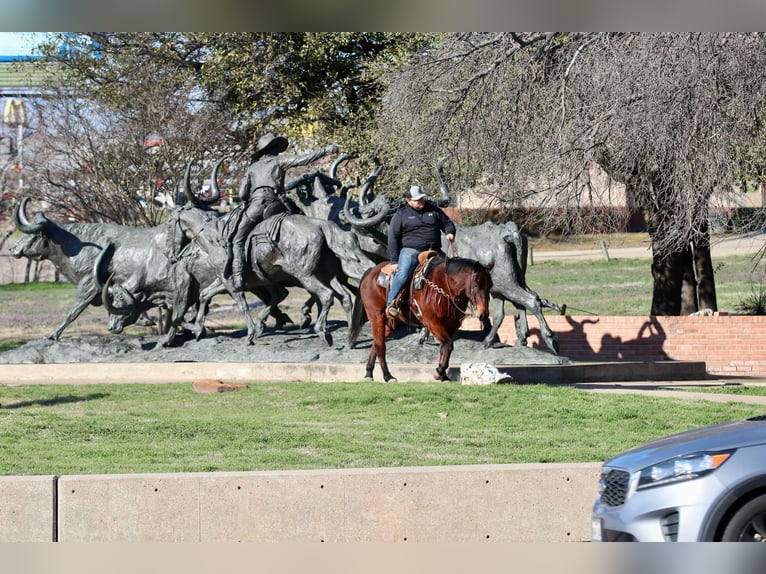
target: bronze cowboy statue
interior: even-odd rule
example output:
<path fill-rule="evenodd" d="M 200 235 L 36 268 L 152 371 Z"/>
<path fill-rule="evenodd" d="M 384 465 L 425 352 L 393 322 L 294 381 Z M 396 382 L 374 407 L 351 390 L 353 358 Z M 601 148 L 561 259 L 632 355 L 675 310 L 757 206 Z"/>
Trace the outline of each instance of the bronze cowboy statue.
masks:
<path fill-rule="evenodd" d="M 292 167 L 308 165 L 329 154 L 338 153 L 340 146 L 332 145 L 316 151 L 300 154 L 283 154 L 289 144 L 287 139 L 267 132 L 258 139 L 251 163 L 240 186 L 239 197 L 247 206 L 241 211 L 231 243 L 230 251 L 231 269 L 231 278 L 235 292 L 244 289 L 243 271 L 245 264 L 246 242 L 250 233 L 256 225 L 264 219 L 279 212 L 290 211 L 283 203 L 290 201 L 285 194 L 285 171 Z"/>

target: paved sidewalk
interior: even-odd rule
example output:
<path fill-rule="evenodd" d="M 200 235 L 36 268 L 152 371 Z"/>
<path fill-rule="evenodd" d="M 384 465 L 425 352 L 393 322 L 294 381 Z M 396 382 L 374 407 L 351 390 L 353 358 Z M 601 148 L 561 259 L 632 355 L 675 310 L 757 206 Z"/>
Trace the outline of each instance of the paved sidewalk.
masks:
<path fill-rule="evenodd" d="M 596 393 L 629 394 L 638 394 L 666 398 L 675 398 L 687 400 L 705 400 L 715 402 L 733 402 L 766 405 L 766 396 L 757 396 L 736 394 L 737 387 L 766 386 L 766 379 L 752 377 L 748 378 L 724 379 L 711 377 L 703 380 L 630 382 L 624 383 L 580 383 L 573 385 L 577 388 Z M 731 387 L 733 393 L 723 393 L 695 392 L 681 388 L 692 389 L 702 387 Z"/>
<path fill-rule="evenodd" d="M 766 248 L 766 233 L 759 232 L 740 235 L 723 236 L 712 241 L 711 252 L 713 257 L 721 257 L 731 255 L 753 255 L 762 249 Z M 604 253 L 599 249 L 591 249 L 589 250 L 567 250 L 553 251 L 533 250 L 533 261 L 556 260 L 591 260 L 604 258 Z M 610 248 L 607 240 L 607 252 L 610 258 L 651 258 L 652 254 L 651 246 L 648 240 L 645 246 L 639 247 L 617 248 Z"/>

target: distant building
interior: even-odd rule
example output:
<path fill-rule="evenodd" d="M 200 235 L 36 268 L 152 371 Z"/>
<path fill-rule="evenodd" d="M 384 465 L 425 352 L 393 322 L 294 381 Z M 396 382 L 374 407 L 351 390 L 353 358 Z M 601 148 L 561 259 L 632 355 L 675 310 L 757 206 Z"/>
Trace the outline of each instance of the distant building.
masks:
<path fill-rule="evenodd" d="M 19 55 L 17 56 L 0 56 L 0 111 L 2 118 L 0 125 L 0 195 L 5 201 L 0 207 L 1 218 L 14 197 L 20 195 L 24 185 L 24 160 L 28 153 L 39 144 L 34 136 L 41 121 L 41 98 L 44 94 L 45 76 L 50 73 L 50 68 L 41 68 L 38 64 L 39 56 Z"/>
<path fill-rule="evenodd" d="M 646 226 L 643 216 L 629 201 L 625 186 L 609 178 L 604 171 L 594 165 L 590 173 L 591 188 L 588 194 L 582 194 L 579 208 L 587 212 L 609 214 L 610 226 L 622 222 L 620 231 L 644 231 Z M 714 193 L 709 204 L 711 231 L 722 231 L 737 227 L 739 220 L 751 219 L 757 216 L 756 211 L 761 212 L 766 204 L 766 184 L 759 184 L 756 189 L 745 192 Z M 508 190 L 488 185 L 479 185 L 455 194 L 456 202 L 448 214 L 460 222 L 466 214 L 473 214 L 472 221 L 501 218 L 508 213 Z M 555 200 L 544 193 L 529 196 L 514 203 L 519 212 L 557 209 Z M 599 231 L 598 217 L 594 217 L 594 231 Z M 521 217 L 518 212 L 514 217 Z M 766 221 L 766 214 L 761 217 Z"/>

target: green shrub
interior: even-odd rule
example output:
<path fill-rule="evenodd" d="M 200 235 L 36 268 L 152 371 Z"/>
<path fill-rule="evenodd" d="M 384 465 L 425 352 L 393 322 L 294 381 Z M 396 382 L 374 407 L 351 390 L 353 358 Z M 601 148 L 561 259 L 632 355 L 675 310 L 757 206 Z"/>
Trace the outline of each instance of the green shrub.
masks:
<path fill-rule="evenodd" d="M 737 304 L 736 309 L 738 313 L 746 315 L 756 315 L 761 316 L 766 315 L 766 287 L 762 282 L 750 284 L 750 292 Z"/>

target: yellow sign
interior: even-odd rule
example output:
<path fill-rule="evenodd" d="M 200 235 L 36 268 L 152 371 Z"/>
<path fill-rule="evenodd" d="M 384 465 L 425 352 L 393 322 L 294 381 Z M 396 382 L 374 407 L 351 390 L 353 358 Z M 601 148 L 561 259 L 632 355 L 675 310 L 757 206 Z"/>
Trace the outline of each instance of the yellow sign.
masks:
<path fill-rule="evenodd" d="M 18 100 L 11 98 L 6 101 L 3 114 L 3 122 L 7 124 L 19 125 L 26 125 L 27 122 L 25 106 L 23 100 Z"/>

